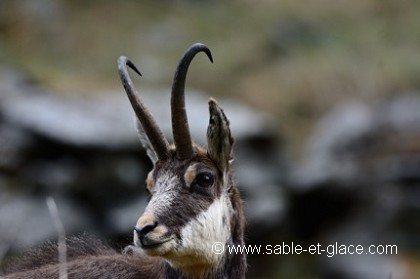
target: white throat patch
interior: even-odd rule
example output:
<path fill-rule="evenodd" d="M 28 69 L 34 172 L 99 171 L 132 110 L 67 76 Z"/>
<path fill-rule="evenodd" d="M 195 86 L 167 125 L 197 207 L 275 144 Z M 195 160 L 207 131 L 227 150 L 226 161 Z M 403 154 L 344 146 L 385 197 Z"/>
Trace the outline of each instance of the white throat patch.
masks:
<path fill-rule="evenodd" d="M 181 231 L 181 237 L 182 245 L 175 250 L 173 256 L 168 258 L 170 264 L 181 269 L 188 269 L 188 265 L 203 265 L 214 266 L 220 263 L 225 253 L 217 254 L 212 251 L 212 246 L 215 242 L 219 242 L 225 244 L 228 242 L 231 236 L 230 217 L 232 213 L 232 207 L 229 199 L 226 193 L 224 193 L 209 206 L 206 211 L 200 213 L 193 219 L 187 223 Z"/>

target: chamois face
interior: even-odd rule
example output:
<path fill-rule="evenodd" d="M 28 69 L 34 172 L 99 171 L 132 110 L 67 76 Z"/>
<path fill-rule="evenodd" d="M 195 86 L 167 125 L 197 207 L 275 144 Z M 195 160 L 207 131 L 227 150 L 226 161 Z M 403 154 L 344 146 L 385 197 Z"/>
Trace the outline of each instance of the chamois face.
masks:
<path fill-rule="evenodd" d="M 206 150 L 195 147 L 195 154 L 193 158 L 187 161 L 179 161 L 176 157 L 176 153 L 172 150 L 172 159 L 164 162 L 157 162 L 148 176 L 146 183 L 147 191 L 150 195 L 150 200 L 143 214 L 137 222 L 134 234 L 134 243 L 147 254 L 153 256 L 161 256 L 167 259 L 175 267 L 186 263 L 204 265 L 213 265 L 219 261 L 221 256 L 212 252 L 212 244 L 215 242 L 228 243 L 231 233 L 230 222 L 232 211 L 232 206 L 229 196 L 228 181 L 224 181 L 224 175 L 208 155 Z"/>
<path fill-rule="evenodd" d="M 127 71 L 127 65 L 139 74 L 141 73 L 127 57 L 119 57 L 118 64 L 120 77 L 137 117 L 140 139 L 154 165 L 153 170 L 149 173 L 146 183 L 150 199 L 144 212 L 137 221 L 134 231 L 134 244 L 146 255 L 164 257 L 171 265 L 180 270 L 204 270 L 208 267 L 214 268 L 220 262 L 223 255 L 213 253 L 212 246 L 214 242 L 228 243 L 231 237 L 233 208 L 233 202 L 237 195 L 232 194 L 231 164 L 233 140 L 230 133 L 229 122 L 223 111 L 212 98 L 209 102 L 210 121 L 207 131 L 207 150 L 196 146 L 191 139 L 185 107 L 184 92 L 186 73 L 189 65 L 197 52 L 204 52 L 212 62 L 210 50 L 202 44 L 196 44 L 189 48 L 180 61 L 176 70 L 172 87 L 171 102 L 172 127 L 175 144 L 171 147 L 144 104 L 138 97 Z"/>

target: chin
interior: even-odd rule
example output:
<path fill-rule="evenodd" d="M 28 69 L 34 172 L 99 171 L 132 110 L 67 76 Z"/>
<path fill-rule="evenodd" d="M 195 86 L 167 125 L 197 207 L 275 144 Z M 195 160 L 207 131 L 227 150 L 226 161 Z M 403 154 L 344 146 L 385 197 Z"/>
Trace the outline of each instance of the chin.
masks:
<path fill-rule="evenodd" d="M 169 253 L 175 249 L 176 247 L 177 242 L 174 238 L 170 238 L 170 239 L 163 242 L 151 245 L 144 245 L 139 241 L 135 241 L 135 246 L 141 249 L 144 254 L 150 256 L 160 256 L 165 257 L 165 255 Z"/>

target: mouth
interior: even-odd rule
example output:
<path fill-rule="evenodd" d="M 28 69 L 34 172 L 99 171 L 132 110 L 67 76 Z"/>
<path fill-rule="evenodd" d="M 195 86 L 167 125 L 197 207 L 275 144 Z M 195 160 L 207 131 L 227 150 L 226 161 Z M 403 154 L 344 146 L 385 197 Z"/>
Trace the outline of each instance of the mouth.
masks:
<path fill-rule="evenodd" d="M 156 239 L 149 237 L 145 236 L 141 236 L 139 239 L 140 244 L 139 246 L 143 249 L 155 249 L 170 241 L 174 239 L 174 237 L 171 237 L 163 239 Z"/>
<path fill-rule="evenodd" d="M 164 255 L 176 247 L 177 245 L 176 235 L 171 232 L 167 228 L 162 226 L 160 228 L 158 225 L 155 229 L 144 234 L 141 234 L 134 230 L 134 245 L 142 250 L 149 256 L 162 256 Z"/>

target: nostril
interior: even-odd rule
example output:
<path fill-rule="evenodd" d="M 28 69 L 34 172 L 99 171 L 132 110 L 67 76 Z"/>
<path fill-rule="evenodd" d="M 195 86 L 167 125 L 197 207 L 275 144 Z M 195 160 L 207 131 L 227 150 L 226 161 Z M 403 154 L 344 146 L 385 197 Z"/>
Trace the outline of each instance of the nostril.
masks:
<path fill-rule="evenodd" d="M 140 235 L 138 236 L 143 236 L 147 234 L 149 232 L 156 228 L 158 224 L 157 222 L 154 222 L 152 223 L 144 225 L 146 226 L 138 227 L 137 226 L 133 229 Z"/>

